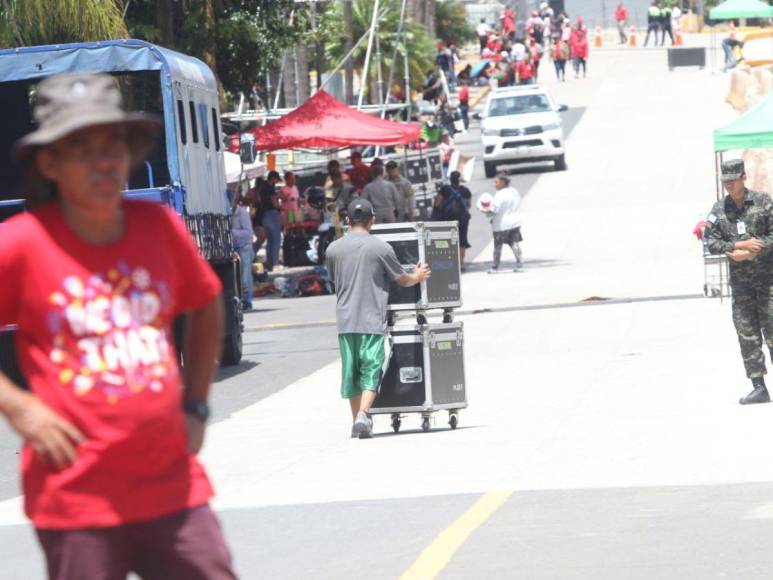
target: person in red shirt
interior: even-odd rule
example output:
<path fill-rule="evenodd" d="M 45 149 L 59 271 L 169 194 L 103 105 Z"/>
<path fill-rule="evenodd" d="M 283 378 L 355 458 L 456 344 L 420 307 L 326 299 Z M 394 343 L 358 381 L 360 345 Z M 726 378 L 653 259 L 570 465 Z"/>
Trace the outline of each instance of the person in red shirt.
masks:
<path fill-rule="evenodd" d="M 516 29 L 515 22 L 515 15 L 510 8 L 505 8 L 502 18 L 502 22 L 503 36 L 508 37 L 515 33 Z"/>
<path fill-rule="evenodd" d="M 561 40 L 560 34 L 555 34 L 551 42 L 551 54 L 556 72 L 557 81 L 565 82 L 565 70 L 567 58 L 569 54 L 569 50 L 567 44 Z"/>
<path fill-rule="evenodd" d="M 502 47 L 502 43 L 499 37 L 495 34 L 491 34 L 488 41 L 487 48 L 492 51 L 497 56 L 501 51 Z"/>
<path fill-rule="evenodd" d="M 534 74 L 535 70 L 529 53 L 526 53 L 525 59 L 516 65 L 516 69 L 517 85 L 525 85 L 534 84 Z"/>
<path fill-rule="evenodd" d="M 352 165 L 348 172 L 350 182 L 360 194 L 364 188 L 371 180 L 371 170 L 362 160 L 362 154 L 357 151 L 352 153 L 350 158 Z"/>
<path fill-rule="evenodd" d="M 625 30 L 627 24 L 628 18 L 628 12 L 623 2 L 619 2 L 616 8 L 615 13 L 615 18 L 619 34 L 619 44 L 623 45 L 627 44 L 627 36 Z"/>
<path fill-rule="evenodd" d="M 458 93 L 459 107 L 460 114 L 462 119 L 465 131 L 469 130 L 469 89 L 467 86 L 463 86 Z"/>
<path fill-rule="evenodd" d="M 534 82 L 538 82 L 539 78 L 539 68 L 542 55 L 542 45 L 540 42 L 539 44 L 533 39 L 532 39 L 528 48 L 529 53 L 530 53 L 534 70 Z"/>
<path fill-rule="evenodd" d="M 29 211 L 4 222 L 0 235 L 0 325 L 17 323 L 16 352 L 30 391 L 22 390 L 0 371 L 0 411 L 25 442 L 21 460 L 25 506 L 45 554 L 50 579 L 125 578 L 132 570 L 145 579 L 235 579 L 220 527 L 208 504 L 214 492 L 196 455 L 202 445 L 208 410 L 206 401 L 222 339 L 223 318 L 220 281 L 201 256 L 179 217 L 158 203 L 123 200 L 122 191 L 131 170 L 145 159 L 160 123 L 153 117 L 123 112 L 119 87 L 110 75 L 68 75 L 44 79 L 38 86 L 35 113 L 38 129 L 17 142 L 16 157 L 23 170 Z M 184 372 L 179 370 L 172 330 L 173 319 L 188 312 Z"/>
<path fill-rule="evenodd" d="M 575 78 L 579 78 L 579 72 L 581 67 L 585 78 L 586 74 L 587 62 L 589 48 L 588 39 L 588 31 L 583 22 L 582 18 L 578 17 L 575 27 L 571 31 L 569 43 L 572 61 L 575 74 Z"/>

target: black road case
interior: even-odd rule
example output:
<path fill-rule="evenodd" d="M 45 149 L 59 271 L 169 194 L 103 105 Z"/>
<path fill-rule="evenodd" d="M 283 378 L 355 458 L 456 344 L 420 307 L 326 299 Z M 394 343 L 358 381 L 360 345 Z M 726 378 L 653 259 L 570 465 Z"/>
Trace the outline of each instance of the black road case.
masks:
<path fill-rule="evenodd" d="M 401 427 L 401 414 L 420 413 L 422 417 L 422 429 L 427 432 L 430 428 L 430 418 L 435 411 L 444 410 L 449 411 L 449 424 L 454 430 L 458 422 L 458 410 L 467 408 L 466 383 L 465 379 L 463 322 L 421 324 L 391 327 L 388 336 L 391 351 L 377 397 L 370 414 L 391 414 L 392 427 L 396 433 Z"/>
<path fill-rule="evenodd" d="M 375 224 L 370 233 L 390 244 L 394 249 L 398 259 L 407 271 L 411 271 L 417 262 L 428 263 L 432 273 L 429 279 L 414 287 L 404 288 L 394 285 L 390 291 L 388 308 L 392 311 L 408 310 L 449 309 L 461 307 L 461 282 L 458 222 L 417 222 L 390 224 Z"/>
<path fill-rule="evenodd" d="M 677 67 L 683 67 L 696 66 L 702 69 L 706 66 L 706 51 L 705 47 L 691 47 L 687 48 L 684 47 L 680 48 L 669 48 L 667 52 L 668 64 L 669 71 Z"/>

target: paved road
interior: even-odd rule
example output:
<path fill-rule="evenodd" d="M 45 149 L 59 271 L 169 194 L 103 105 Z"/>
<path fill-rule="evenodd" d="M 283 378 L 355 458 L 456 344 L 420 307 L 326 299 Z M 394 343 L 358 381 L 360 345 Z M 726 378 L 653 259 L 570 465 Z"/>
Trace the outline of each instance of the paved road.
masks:
<path fill-rule="evenodd" d="M 666 72 L 663 51 L 593 52 L 590 79 L 551 89 L 583 116 L 569 137 L 569 172 L 515 175 L 516 186 L 525 193 L 526 273 L 515 275 L 485 276 L 487 229 L 473 223 L 476 266 L 464 277 L 465 310 L 483 313 L 464 316 L 471 407 L 463 413 L 460 430 L 449 431 L 440 416 L 431 434 L 420 434 L 415 418 L 406 419 L 404 432 L 393 436 L 384 420 L 376 420 L 377 437 L 367 442 L 347 439 L 347 409 L 336 397 L 338 373 L 332 326 L 270 328 L 278 323 L 331 320 L 331 298 L 260 302 L 264 311 L 249 315 L 248 359 L 255 362 L 219 382 L 215 390 L 217 413 L 203 457 L 219 492 L 216 504 L 243 578 L 487 578 L 764 578 L 772 565 L 761 540 L 773 532 L 773 457 L 760 442 L 769 439 L 771 407 L 741 408 L 734 401 L 745 386 L 727 304 L 694 299 L 703 281 L 698 249 L 688 232 L 713 198 L 713 161 L 709 131 L 729 118 L 721 104 L 724 79 L 697 71 Z M 18 523 L 12 502 L 0 502 L 0 578 L 43 577 L 30 529 Z M 611 297 L 618 300 L 578 305 L 587 296 Z M 477 176 L 474 192 L 490 190 Z M 675 129 L 664 141 L 663 127 Z"/>
<path fill-rule="evenodd" d="M 313 297 L 294 299 L 269 298 L 256 302 L 258 310 L 247 315 L 244 357 L 245 361 L 236 368 L 223 370 L 214 393 L 215 421 L 227 418 L 230 414 L 283 388 L 337 358 L 338 354 L 334 325 L 334 297 Z M 468 260 L 473 261 L 483 252 L 491 239 L 490 226 L 480 212 L 473 211 L 469 237 L 473 247 L 468 254 Z M 509 170 L 515 186 L 525 197 L 544 172 L 553 170 L 543 165 Z M 476 122 L 469 134 L 458 136 L 458 143 L 464 154 L 480 156 L 479 133 Z M 469 187 L 475 195 L 494 190 L 491 181 L 484 178 L 481 163 L 477 163 Z M 583 106 L 564 112 L 565 128 L 568 136 L 580 120 L 584 111 Z"/>

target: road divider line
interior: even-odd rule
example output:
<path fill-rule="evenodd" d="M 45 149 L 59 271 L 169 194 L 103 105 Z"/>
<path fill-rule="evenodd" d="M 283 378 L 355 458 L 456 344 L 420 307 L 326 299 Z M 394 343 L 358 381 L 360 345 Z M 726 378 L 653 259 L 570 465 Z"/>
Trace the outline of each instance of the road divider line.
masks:
<path fill-rule="evenodd" d="M 336 324 L 336 320 L 321 320 L 319 321 L 305 321 L 293 322 L 271 323 L 251 326 L 247 326 L 243 329 L 247 332 L 252 332 L 264 330 L 272 330 L 293 328 L 302 327 L 308 327 L 331 326 Z"/>
<path fill-rule="evenodd" d="M 425 549 L 407 571 L 401 576 L 399 580 L 432 580 L 439 575 L 473 532 L 488 520 L 512 495 L 513 491 L 493 491 L 482 496 L 455 521 L 436 537 L 434 541 Z"/>

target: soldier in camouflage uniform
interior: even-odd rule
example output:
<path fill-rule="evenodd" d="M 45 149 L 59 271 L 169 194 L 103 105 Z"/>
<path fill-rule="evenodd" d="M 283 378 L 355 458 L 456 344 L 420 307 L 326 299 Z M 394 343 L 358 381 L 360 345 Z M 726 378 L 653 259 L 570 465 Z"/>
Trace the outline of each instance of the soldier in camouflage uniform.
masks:
<path fill-rule="evenodd" d="M 732 292 L 732 313 L 747 376 L 751 379 L 753 390 L 740 400 L 741 404 L 763 403 L 771 401 L 764 380 L 766 367 L 763 349 L 763 334 L 773 359 L 773 200 L 768 194 L 748 190 L 745 185 L 745 168 L 742 159 L 721 163 L 721 179 L 728 195 L 716 203 L 707 218 L 705 241 L 711 254 L 726 254 L 729 259 L 730 281 Z"/>

